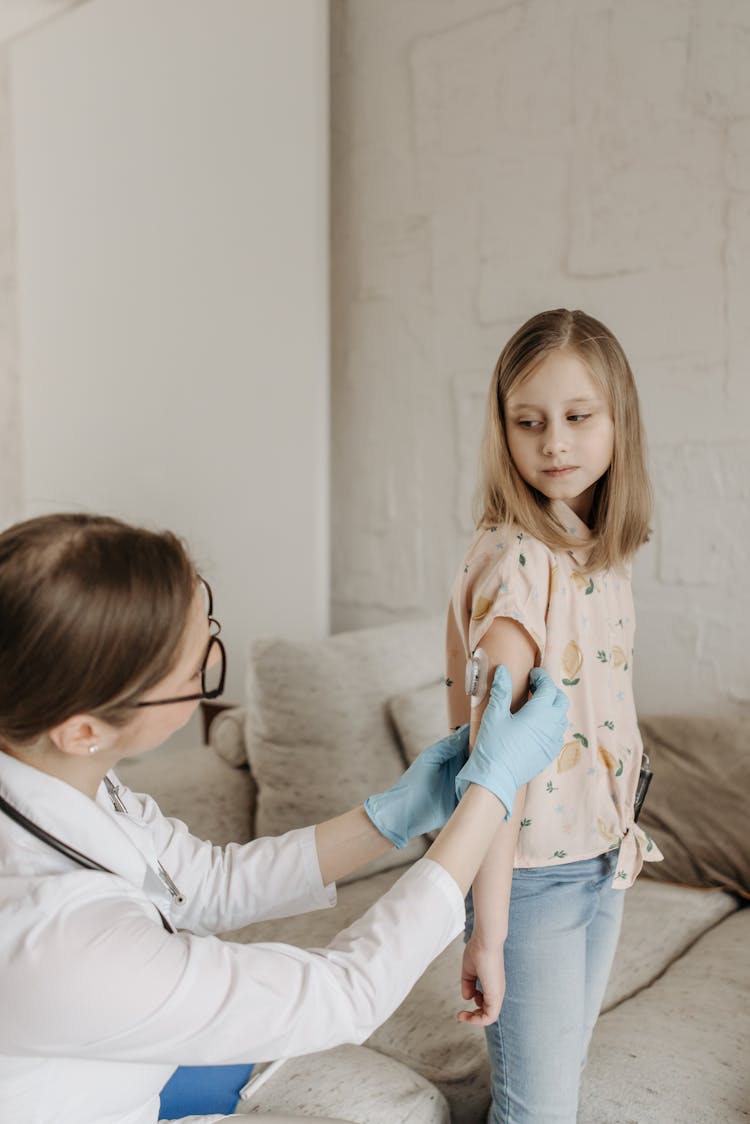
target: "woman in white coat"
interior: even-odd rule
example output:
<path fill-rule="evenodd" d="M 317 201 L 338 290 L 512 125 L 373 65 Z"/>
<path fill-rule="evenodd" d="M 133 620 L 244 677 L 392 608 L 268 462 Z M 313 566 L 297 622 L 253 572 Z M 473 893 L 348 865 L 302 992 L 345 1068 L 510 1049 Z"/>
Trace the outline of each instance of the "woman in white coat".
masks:
<path fill-rule="evenodd" d="M 126 790 L 112 771 L 119 759 L 152 749 L 187 721 L 200 699 L 221 691 L 224 657 L 209 592 L 179 540 L 102 517 L 58 514 L 26 521 L 0 535 L 0 1118 L 19 1124 L 156 1124 L 160 1091 L 177 1066 L 260 1062 L 362 1041 L 398 1006 L 425 968 L 464 927 L 464 895 L 518 787 L 547 765 L 562 745 L 567 700 L 541 672 L 527 706 L 511 717 L 507 679 L 498 676 L 474 752 L 468 760 L 465 730 L 426 751 L 393 789 L 336 819 L 280 837 L 220 848 L 192 837 L 182 823 L 163 817 L 152 799 Z M 280 944 L 233 944 L 210 935 L 253 922 L 332 906 L 337 879 L 408 837 L 443 825 L 452 816 L 431 849 L 369 911 L 322 950 L 304 950 Z"/>

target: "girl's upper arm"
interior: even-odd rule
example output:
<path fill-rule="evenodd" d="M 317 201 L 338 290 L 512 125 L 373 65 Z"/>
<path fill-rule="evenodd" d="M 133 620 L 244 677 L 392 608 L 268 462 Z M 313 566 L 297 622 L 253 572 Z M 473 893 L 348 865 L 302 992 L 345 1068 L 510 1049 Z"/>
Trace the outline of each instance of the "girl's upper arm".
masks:
<path fill-rule="evenodd" d="M 465 693 L 464 686 L 466 655 L 463 642 L 456 619 L 454 607 L 451 602 L 448 611 L 446 633 L 446 675 L 447 703 L 449 727 L 454 730 L 470 721 L 469 700 Z"/>
<path fill-rule="evenodd" d="M 522 625 L 508 617 L 497 617 L 484 634 L 480 645 L 488 658 L 488 678 L 486 694 L 471 708 L 471 719 L 470 742 L 472 746 L 489 696 L 489 689 L 497 666 L 503 664 L 509 672 L 513 688 L 511 710 L 516 711 L 527 701 L 529 688 L 529 673 L 536 663 L 537 648 L 529 635 Z"/>

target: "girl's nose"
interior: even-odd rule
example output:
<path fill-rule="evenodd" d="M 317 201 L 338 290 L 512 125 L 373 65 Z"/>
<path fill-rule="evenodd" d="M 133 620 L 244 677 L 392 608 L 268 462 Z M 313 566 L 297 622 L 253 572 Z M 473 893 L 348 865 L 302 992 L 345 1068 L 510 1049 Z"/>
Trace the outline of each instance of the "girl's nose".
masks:
<path fill-rule="evenodd" d="M 546 427 L 543 440 L 542 451 L 544 455 L 552 456 L 564 452 L 567 448 L 567 440 L 563 427 L 550 422 Z"/>

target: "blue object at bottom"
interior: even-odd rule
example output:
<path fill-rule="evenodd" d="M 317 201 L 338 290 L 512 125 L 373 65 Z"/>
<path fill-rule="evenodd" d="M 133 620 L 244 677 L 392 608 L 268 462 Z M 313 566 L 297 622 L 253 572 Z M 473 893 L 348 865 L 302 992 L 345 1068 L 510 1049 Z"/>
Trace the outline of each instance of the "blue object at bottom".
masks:
<path fill-rule="evenodd" d="M 177 1069 L 162 1090 L 160 1096 L 160 1119 L 173 1120 L 192 1115 L 217 1114 L 232 1114 L 239 1100 L 240 1092 L 252 1073 L 253 1065 L 224 1065 L 220 1066 L 182 1066 Z"/>

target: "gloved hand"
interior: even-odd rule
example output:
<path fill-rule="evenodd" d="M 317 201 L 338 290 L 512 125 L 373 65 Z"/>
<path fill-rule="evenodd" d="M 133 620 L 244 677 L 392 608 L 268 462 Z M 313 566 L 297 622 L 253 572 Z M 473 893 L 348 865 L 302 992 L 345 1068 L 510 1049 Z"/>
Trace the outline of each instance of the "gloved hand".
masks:
<path fill-rule="evenodd" d="M 470 783 L 476 783 L 494 792 L 506 808 L 506 821 L 510 816 L 516 791 L 550 764 L 561 750 L 567 723 L 568 699 L 541 668 L 533 668 L 530 675 L 532 696 L 517 713 L 511 714 L 512 685 L 507 669 L 501 664 L 496 670 L 488 701 L 471 755 L 456 777 L 456 790 L 459 800 Z"/>
<path fill-rule="evenodd" d="M 469 726 L 465 725 L 421 753 L 391 789 L 368 797 L 364 805 L 365 811 L 379 832 L 399 848 L 404 847 L 412 837 L 443 827 L 454 811 L 457 803 L 456 776 L 468 758 Z"/>

